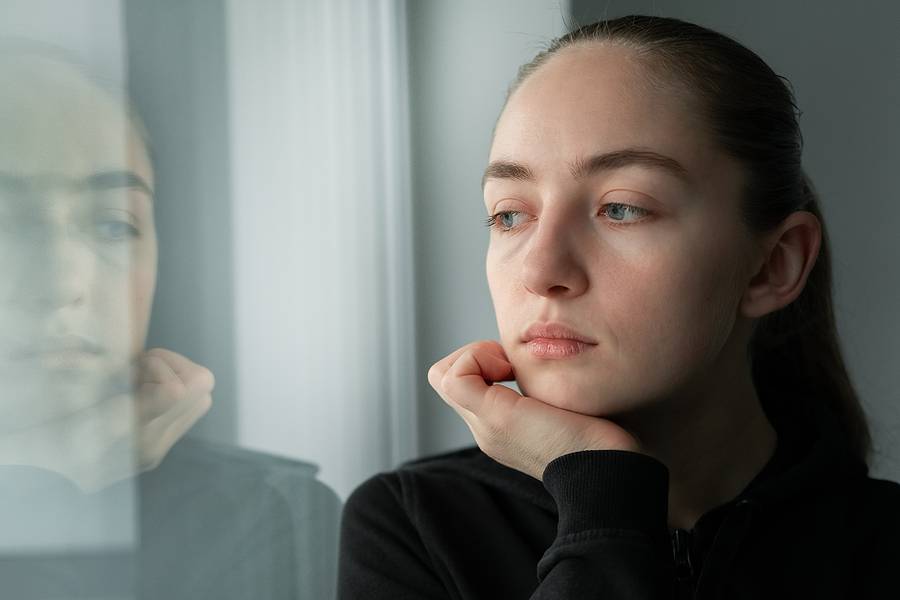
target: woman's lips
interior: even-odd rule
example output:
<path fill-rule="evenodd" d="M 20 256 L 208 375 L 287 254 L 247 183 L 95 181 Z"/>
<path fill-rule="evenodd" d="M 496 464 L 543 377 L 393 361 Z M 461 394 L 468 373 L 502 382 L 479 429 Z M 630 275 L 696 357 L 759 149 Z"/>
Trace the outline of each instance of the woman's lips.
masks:
<path fill-rule="evenodd" d="M 55 370 L 60 369 L 64 370 L 73 369 L 82 369 L 91 367 L 99 362 L 100 355 L 96 353 L 87 351 L 71 349 L 55 350 L 48 351 L 35 355 L 32 359 L 44 368 Z"/>
<path fill-rule="evenodd" d="M 101 354 L 88 351 L 73 349 L 56 349 L 37 352 L 19 358 L 19 364 L 47 371 L 84 371 L 97 368 L 102 362 Z"/>
<path fill-rule="evenodd" d="M 564 338 L 535 338 L 527 342 L 528 349 L 532 356 L 545 359 L 559 359 L 568 358 L 579 354 L 595 346 L 597 344 L 590 344 L 576 340 Z"/>

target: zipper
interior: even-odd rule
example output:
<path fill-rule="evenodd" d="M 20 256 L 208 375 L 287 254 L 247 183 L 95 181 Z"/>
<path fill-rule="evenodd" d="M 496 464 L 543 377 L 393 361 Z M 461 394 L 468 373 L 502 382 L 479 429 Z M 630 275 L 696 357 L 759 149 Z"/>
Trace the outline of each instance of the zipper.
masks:
<path fill-rule="evenodd" d="M 675 570 L 675 578 L 673 582 L 673 597 L 677 600 L 693 600 L 696 592 L 699 575 L 696 571 L 695 539 L 697 528 L 689 530 L 677 528 L 671 532 L 671 541 Z M 717 571 L 723 569 L 729 569 L 735 555 L 749 528 L 753 510 L 757 504 L 757 500 L 744 498 L 738 501 L 735 505 L 738 509 L 743 507 L 742 519 L 734 516 L 735 511 L 731 511 L 718 526 L 710 551 L 716 550 L 727 555 L 724 562 L 719 558 Z M 711 597 L 709 588 L 722 585 L 721 577 L 711 582 L 704 576 L 703 597 Z M 729 529 L 725 538 L 722 531 L 734 524 L 737 528 Z M 737 518 L 738 523 L 732 523 Z M 702 516 L 698 523 L 703 521 Z M 713 597 L 717 592 L 713 591 Z"/>
<path fill-rule="evenodd" d="M 675 568 L 675 597 L 679 600 L 692 598 L 694 590 L 694 572 L 691 554 L 692 532 L 681 528 L 676 528 L 673 532 L 671 538 Z"/>

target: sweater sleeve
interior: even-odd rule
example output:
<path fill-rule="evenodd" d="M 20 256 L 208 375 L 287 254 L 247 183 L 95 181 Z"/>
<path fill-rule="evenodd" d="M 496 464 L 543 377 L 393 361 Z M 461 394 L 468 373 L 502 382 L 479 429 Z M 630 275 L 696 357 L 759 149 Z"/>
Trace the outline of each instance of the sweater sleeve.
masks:
<path fill-rule="evenodd" d="M 338 566 L 338 600 L 448 600 L 443 586 L 428 563 L 428 554 L 414 525 L 404 509 L 399 489 L 389 484 L 384 475 L 376 475 L 363 483 L 348 497 L 342 512 Z"/>
<path fill-rule="evenodd" d="M 539 583 L 530 600 L 603 599 L 657 600 L 671 597 L 674 572 L 667 525 L 667 512 L 669 473 L 666 465 L 651 457 L 640 453 L 618 450 L 590 450 L 563 455 L 548 464 L 542 476 L 544 485 L 556 502 L 559 516 L 556 538 L 538 563 L 537 572 Z"/>

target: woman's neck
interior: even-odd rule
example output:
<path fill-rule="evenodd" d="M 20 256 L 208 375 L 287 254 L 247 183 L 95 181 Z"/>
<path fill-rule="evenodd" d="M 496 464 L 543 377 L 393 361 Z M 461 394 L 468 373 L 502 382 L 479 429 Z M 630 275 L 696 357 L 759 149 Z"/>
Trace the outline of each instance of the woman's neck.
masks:
<path fill-rule="evenodd" d="M 718 364 L 695 384 L 688 386 L 674 398 L 669 398 L 646 409 L 641 414 L 612 419 L 637 434 L 645 452 L 661 461 L 669 468 L 670 478 L 668 505 L 668 528 L 692 529 L 702 514 L 738 496 L 773 456 L 777 443 L 777 433 L 765 414 L 752 381 L 749 366 L 738 360 L 730 366 Z"/>

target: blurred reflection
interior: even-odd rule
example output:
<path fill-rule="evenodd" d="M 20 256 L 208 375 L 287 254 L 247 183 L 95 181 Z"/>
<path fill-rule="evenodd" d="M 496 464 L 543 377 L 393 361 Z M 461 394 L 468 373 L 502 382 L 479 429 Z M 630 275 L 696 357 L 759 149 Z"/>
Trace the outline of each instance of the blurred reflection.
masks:
<path fill-rule="evenodd" d="M 8 54 L 0 59 L 0 245 L 0 380 L 2 395 L 4 456 L 10 462 L 41 466 L 63 474 L 88 492 L 157 464 L 175 442 L 209 409 L 214 378 L 210 372 L 174 352 L 159 349 L 143 352 L 156 276 L 157 243 L 153 217 L 153 175 L 143 138 L 118 99 L 92 83 L 71 66 L 46 58 Z"/>
<path fill-rule="evenodd" d="M 312 465 L 183 438 L 192 425 L 210 409 L 213 373 L 170 349 L 144 349 L 156 279 L 157 241 L 154 220 L 154 175 L 143 128 L 121 93 L 92 79 L 60 56 L 9 49 L 0 54 L 0 578 L 3 598 L 277 598 L 326 597 L 333 574 L 330 547 L 336 537 L 337 497 L 315 479 Z M 326 564 L 313 559 L 314 542 Z"/>

